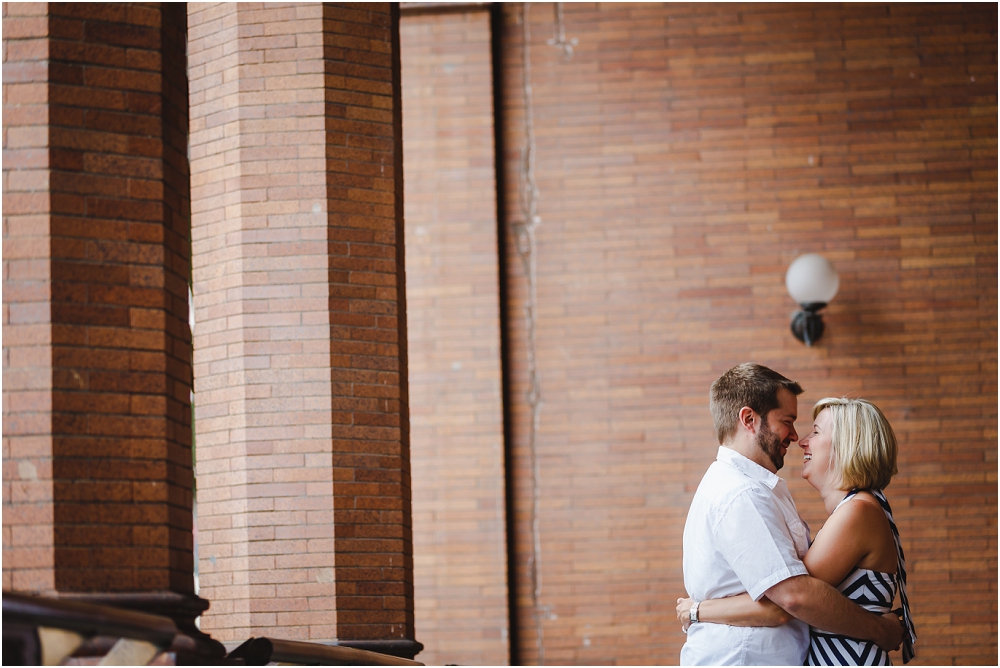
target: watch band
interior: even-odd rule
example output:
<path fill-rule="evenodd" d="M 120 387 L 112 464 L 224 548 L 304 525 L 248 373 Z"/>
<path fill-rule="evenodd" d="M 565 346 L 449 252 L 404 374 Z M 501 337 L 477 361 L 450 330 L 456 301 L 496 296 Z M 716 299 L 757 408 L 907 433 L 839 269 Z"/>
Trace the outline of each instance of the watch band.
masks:
<path fill-rule="evenodd" d="M 691 624 L 699 622 L 698 613 L 700 602 L 695 601 L 689 611 L 689 620 Z"/>

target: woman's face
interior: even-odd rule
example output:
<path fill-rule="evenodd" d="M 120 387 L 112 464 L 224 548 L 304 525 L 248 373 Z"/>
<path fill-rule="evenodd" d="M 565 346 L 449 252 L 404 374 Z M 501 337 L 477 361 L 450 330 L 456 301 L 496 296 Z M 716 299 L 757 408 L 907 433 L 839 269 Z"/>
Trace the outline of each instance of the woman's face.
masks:
<path fill-rule="evenodd" d="M 824 410 L 817 415 L 811 432 L 798 442 L 804 453 L 801 476 L 817 489 L 821 489 L 825 484 L 832 483 L 836 475 L 833 468 L 832 439 L 832 418 L 830 411 Z"/>

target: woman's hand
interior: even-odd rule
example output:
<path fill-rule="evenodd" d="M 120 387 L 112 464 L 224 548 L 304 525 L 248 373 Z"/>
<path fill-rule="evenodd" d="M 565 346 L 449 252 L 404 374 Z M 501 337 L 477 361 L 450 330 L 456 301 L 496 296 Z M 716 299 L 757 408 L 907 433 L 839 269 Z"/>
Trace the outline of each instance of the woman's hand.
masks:
<path fill-rule="evenodd" d="M 678 598 L 677 601 L 676 611 L 678 620 L 682 623 L 682 630 L 686 633 L 690 625 L 690 610 L 694 603 L 694 600 L 690 598 Z"/>
<path fill-rule="evenodd" d="M 678 598 L 677 603 L 676 610 L 678 621 L 683 621 L 689 618 L 689 612 L 694 602 L 692 598 Z"/>

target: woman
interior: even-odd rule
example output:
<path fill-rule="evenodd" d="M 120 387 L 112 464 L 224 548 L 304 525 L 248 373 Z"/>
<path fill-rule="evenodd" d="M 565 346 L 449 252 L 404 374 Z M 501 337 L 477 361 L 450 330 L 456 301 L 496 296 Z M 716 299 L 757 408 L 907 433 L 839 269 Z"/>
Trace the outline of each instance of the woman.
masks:
<path fill-rule="evenodd" d="M 889 423 L 879 409 L 868 401 L 828 398 L 817 403 L 813 410 L 814 427 L 811 433 L 798 443 L 804 452 L 802 475 L 820 494 L 830 516 L 802 561 L 810 574 L 831 584 L 848 598 L 870 611 L 882 614 L 889 611 L 897 589 L 900 593 L 904 629 L 903 656 L 904 664 L 912 658 L 915 635 L 906 596 L 904 559 L 891 509 L 882 492 L 896 472 L 896 439 Z M 890 665 L 889 654 L 870 641 L 861 641 L 811 628 L 807 665 Z M 765 598 L 755 602 L 745 595 L 701 601 L 698 611 L 698 621 L 743 626 L 777 626 L 789 620 L 787 613 Z M 677 619 L 687 620 L 694 600 L 678 598 Z"/>

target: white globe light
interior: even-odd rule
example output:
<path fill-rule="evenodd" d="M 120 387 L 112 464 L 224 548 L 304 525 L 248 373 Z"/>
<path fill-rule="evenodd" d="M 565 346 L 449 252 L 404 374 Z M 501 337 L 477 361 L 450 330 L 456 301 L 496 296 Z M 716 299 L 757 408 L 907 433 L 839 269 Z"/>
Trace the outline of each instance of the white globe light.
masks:
<path fill-rule="evenodd" d="M 799 304 L 820 303 L 829 303 L 837 293 L 839 286 L 839 276 L 828 260 L 819 254 L 810 253 L 799 256 L 792 262 L 786 274 L 786 288 L 794 300 Z"/>

